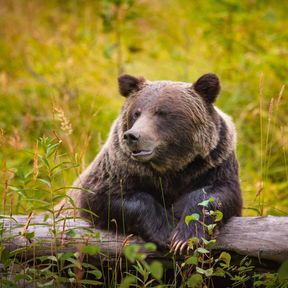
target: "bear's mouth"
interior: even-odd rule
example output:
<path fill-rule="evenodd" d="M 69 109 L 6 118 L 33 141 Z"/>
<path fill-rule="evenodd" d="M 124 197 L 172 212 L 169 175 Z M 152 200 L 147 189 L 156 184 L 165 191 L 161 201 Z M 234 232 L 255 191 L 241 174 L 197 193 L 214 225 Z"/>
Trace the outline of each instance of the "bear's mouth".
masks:
<path fill-rule="evenodd" d="M 149 160 L 152 156 L 154 150 L 134 150 L 131 155 L 133 159 L 138 160 Z"/>

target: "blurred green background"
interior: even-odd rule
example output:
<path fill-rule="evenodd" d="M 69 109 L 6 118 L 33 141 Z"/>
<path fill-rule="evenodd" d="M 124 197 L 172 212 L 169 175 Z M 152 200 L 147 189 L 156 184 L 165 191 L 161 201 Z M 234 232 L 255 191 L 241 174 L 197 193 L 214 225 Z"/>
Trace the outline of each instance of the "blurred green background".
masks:
<path fill-rule="evenodd" d="M 288 1 L 226 0 L 211 1 L 169 0 L 152 1 L 144 0 L 122 0 L 68 1 L 54 0 L 0 0 L 0 172 L 1 210 L 5 213 L 26 213 L 37 208 L 31 198 L 43 199 L 47 197 L 45 190 L 33 189 L 33 165 L 35 175 L 35 156 L 38 152 L 37 139 L 44 136 L 61 140 L 61 158 L 80 164 L 77 169 L 64 170 L 55 181 L 56 188 L 72 185 L 73 179 L 95 156 L 108 135 L 110 125 L 118 114 L 123 100 L 118 93 L 117 76 L 122 73 L 141 75 L 150 80 L 165 79 L 193 82 L 204 73 L 211 72 L 218 74 L 222 82 L 222 91 L 216 105 L 232 116 L 236 124 L 238 132 L 238 155 L 241 171 L 241 180 L 245 204 L 244 215 L 288 215 L 287 118 L 288 107 L 287 101 L 288 37 Z"/>

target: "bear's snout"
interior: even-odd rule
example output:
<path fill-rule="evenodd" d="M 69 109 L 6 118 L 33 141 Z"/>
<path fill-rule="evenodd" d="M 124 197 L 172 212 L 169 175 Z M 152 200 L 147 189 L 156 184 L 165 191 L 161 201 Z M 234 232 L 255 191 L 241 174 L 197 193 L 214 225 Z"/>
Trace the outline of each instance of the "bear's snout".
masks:
<path fill-rule="evenodd" d="M 124 136 L 124 140 L 128 143 L 126 144 L 130 147 L 137 146 L 139 138 L 140 138 L 140 134 L 138 132 L 129 130 L 125 132 L 123 138 Z"/>
<path fill-rule="evenodd" d="M 127 146 L 130 151 L 132 159 L 140 161 L 150 161 L 154 154 L 155 142 L 144 134 L 145 135 L 140 135 L 140 132 L 133 130 L 135 129 L 130 129 L 124 133 L 123 138 Z"/>

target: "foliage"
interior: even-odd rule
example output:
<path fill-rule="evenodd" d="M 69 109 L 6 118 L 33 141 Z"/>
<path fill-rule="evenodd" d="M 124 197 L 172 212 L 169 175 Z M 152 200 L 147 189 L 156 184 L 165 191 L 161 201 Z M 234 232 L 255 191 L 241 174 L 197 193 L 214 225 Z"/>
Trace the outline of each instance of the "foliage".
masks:
<path fill-rule="evenodd" d="M 286 12 L 288 5 L 285 1 L 243 1 L 229 0 L 213 1 L 167 0 L 150 2 L 145 0 L 49 1 L 0 0 L 0 186 L 1 214 L 15 214 L 46 210 L 51 218 L 55 219 L 54 204 L 61 199 L 76 177 L 95 156 L 108 135 L 109 127 L 118 114 L 122 101 L 118 94 L 116 79 L 119 73 L 141 74 L 149 79 L 167 79 L 192 82 L 204 72 L 216 72 L 222 80 L 222 92 L 217 102 L 218 106 L 233 117 L 238 130 L 238 154 L 246 215 L 287 215 L 288 198 L 287 137 L 288 128 L 286 117 L 288 111 L 287 98 L 288 40 Z M 17 287 L 16 283 L 37 279 L 39 287 L 48 287 L 68 280 L 72 283 L 77 278 L 73 269 L 82 266 L 95 278 L 80 285 L 102 285 L 103 272 L 81 260 L 78 254 L 64 254 L 37 259 L 41 268 L 19 263 L 1 245 L 0 252 L 5 268 L 17 267 L 17 279 L 13 281 L 2 279 L 2 284 L 8 287 Z M 221 254 L 210 263 L 205 257 L 210 255 L 209 249 L 203 247 L 185 260 L 184 266 L 187 272 L 187 287 L 200 287 L 214 273 L 230 273 L 236 286 L 241 284 L 250 272 L 249 260 L 245 259 L 238 268 L 231 264 L 229 254 Z M 126 248 L 126 258 L 133 263 L 141 285 L 160 285 L 164 283 L 161 265 L 157 262 L 148 263 L 140 248 Z M 255 287 L 285 287 L 287 267 L 285 262 L 277 274 L 255 275 Z M 128 287 L 135 284 L 135 275 L 127 271 L 120 287 Z M 84 246 L 82 253 L 92 256 L 100 252 L 98 246 Z M 220 211 L 208 211 L 218 222 L 223 218 Z M 198 213 L 186 216 L 186 223 L 199 220 Z M 209 204 L 210 199 L 198 204 L 204 208 Z M 24 238 L 33 239 L 34 234 L 25 233 Z M 55 226 L 52 230 L 56 238 L 58 232 Z M 191 239 L 192 244 L 198 239 Z"/>
<path fill-rule="evenodd" d="M 136 286 L 143 287 L 154 287 L 154 281 L 162 283 L 163 269 L 162 263 L 156 260 L 154 260 L 150 265 L 146 260 L 147 256 L 147 252 L 156 250 L 156 246 L 151 243 L 146 243 L 144 247 L 146 248 L 146 253 L 140 252 L 140 245 L 134 244 L 127 246 L 124 251 L 125 257 L 131 262 L 136 264 L 132 266 L 134 269 L 133 274 L 129 272 L 126 273 L 127 276 L 123 278 L 121 282 L 120 287 L 129 287 L 132 283 Z"/>
<path fill-rule="evenodd" d="M 149 79 L 170 79 L 184 81 L 193 81 L 203 73 L 212 71 L 218 74 L 222 80 L 222 92 L 216 105 L 233 116 L 238 129 L 238 155 L 246 210 L 244 214 L 287 214 L 287 129 L 286 81 L 288 38 L 286 31 L 283 27 L 287 26 L 287 3 L 274 1 L 210 1 L 169 0 L 154 2 L 130 0 L 102 0 L 83 2 L 76 0 L 65 2 L 57 1 L 34 1 L 13 0 L 1 2 L 0 8 L 0 56 L 0 137 L 3 186 L 14 181 L 22 167 L 27 165 L 27 151 L 35 146 L 35 139 L 43 136 L 60 137 L 64 150 L 80 167 L 74 171 L 78 174 L 93 158 L 106 138 L 111 124 L 119 110 L 122 100 L 118 95 L 116 79 L 119 73 L 141 74 Z M 76 175 L 72 173 L 64 173 L 64 178 L 58 180 L 70 185 Z M 17 213 L 23 212 L 25 207 L 14 205 L 12 210 Z"/>

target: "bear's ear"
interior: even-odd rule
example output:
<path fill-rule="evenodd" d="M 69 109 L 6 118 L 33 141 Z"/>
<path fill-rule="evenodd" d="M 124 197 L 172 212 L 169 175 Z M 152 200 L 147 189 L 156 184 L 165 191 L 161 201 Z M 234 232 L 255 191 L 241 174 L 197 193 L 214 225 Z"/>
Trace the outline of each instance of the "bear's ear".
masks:
<path fill-rule="evenodd" d="M 130 75 L 124 74 L 126 75 L 121 75 L 118 79 L 119 89 L 120 93 L 122 96 L 127 97 L 133 92 L 137 91 L 141 89 L 141 85 L 145 82 L 145 79 L 142 77 L 135 77 Z"/>
<path fill-rule="evenodd" d="M 220 91 L 220 83 L 219 79 L 216 75 L 212 73 L 207 73 L 209 74 L 205 74 L 198 79 L 193 85 L 193 87 L 197 93 L 203 97 L 207 102 L 212 103 L 216 100 L 216 98 Z"/>

